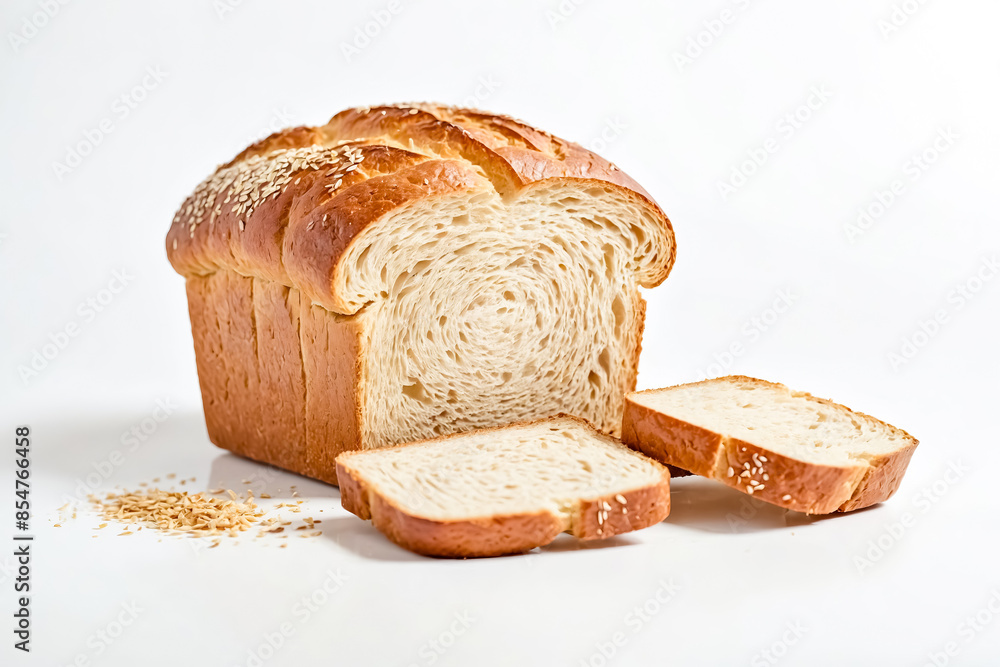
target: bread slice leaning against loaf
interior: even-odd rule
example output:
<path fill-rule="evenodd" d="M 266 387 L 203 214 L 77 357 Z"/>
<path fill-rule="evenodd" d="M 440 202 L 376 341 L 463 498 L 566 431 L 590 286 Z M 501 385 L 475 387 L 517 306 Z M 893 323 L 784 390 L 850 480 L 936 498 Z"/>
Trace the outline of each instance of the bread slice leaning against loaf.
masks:
<path fill-rule="evenodd" d="M 623 443 L 662 462 L 719 481 L 752 496 L 785 508 L 813 514 L 855 510 L 887 500 L 898 488 L 918 441 L 903 430 L 843 406 L 778 384 L 741 376 L 730 376 L 689 384 L 628 394 L 622 428 Z"/>
<path fill-rule="evenodd" d="M 547 544 L 563 531 L 585 540 L 604 538 L 654 525 L 669 514 L 669 473 L 664 466 L 623 446 L 618 440 L 600 433 L 579 418 L 561 417 L 488 429 L 376 450 L 342 453 L 337 461 L 343 507 L 363 519 L 370 519 L 376 528 L 398 545 L 423 555 L 449 557 L 486 557 L 521 552 Z"/>
<path fill-rule="evenodd" d="M 429 103 L 348 109 L 321 126 L 285 129 L 247 148 L 201 183 L 178 210 L 165 242 L 173 269 L 184 276 L 208 433 L 215 444 L 244 456 L 336 484 L 336 454 L 566 413 L 580 416 L 617 436 L 626 391 L 634 390 L 645 308 L 639 287 L 655 287 L 667 277 L 675 257 L 671 223 L 645 190 L 613 164 L 582 147 L 505 116 Z"/>

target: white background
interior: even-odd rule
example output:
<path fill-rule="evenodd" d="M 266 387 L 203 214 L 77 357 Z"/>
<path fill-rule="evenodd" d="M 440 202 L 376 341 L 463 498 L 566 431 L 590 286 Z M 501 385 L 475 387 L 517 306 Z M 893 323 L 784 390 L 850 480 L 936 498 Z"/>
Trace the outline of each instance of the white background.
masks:
<path fill-rule="evenodd" d="M 12 650 L 13 559 L 1 548 L 2 664 L 197 665 L 266 665 L 687 664 L 996 664 L 1000 648 L 996 413 L 1000 284 L 987 263 L 1000 252 L 997 220 L 1000 5 L 986 0 L 928 3 L 860 0 L 822 4 L 776 0 L 687 3 L 535 2 L 405 2 L 356 54 L 343 50 L 388 2 L 314 3 L 246 1 L 220 13 L 221 3 L 68 3 L 46 18 L 35 1 L 5 1 L 0 12 L 0 183 L 0 279 L 3 429 L 11 449 L 15 423 L 33 427 L 33 653 Z M 820 520 L 778 510 L 701 479 L 675 482 L 671 517 L 661 525 L 605 543 L 580 545 L 567 536 L 529 556 L 464 562 L 431 560 L 408 554 L 341 509 L 336 489 L 243 461 L 212 447 L 205 434 L 182 281 L 166 262 L 163 239 L 176 207 L 204 176 L 251 141 L 281 126 L 320 122 L 347 106 L 415 99 L 470 103 L 518 117 L 599 150 L 647 187 L 672 219 L 680 248 L 676 268 L 664 285 L 650 292 L 639 386 L 664 386 L 726 371 L 756 375 L 837 400 L 906 428 L 921 440 L 900 492 L 882 507 Z M 150 533 L 118 538 L 81 505 L 76 520 L 56 510 L 91 477 L 100 492 L 150 481 L 169 472 L 198 479 L 186 488 L 239 487 L 247 477 L 278 498 L 296 483 L 311 516 L 324 519 L 322 537 L 229 541 L 210 551 Z M 152 426 L 158 399 L 172 412 L 119 466 L 105 463 L 132 426 Z M 13 533 L 10 450 L 0 457 L 0 537 Z M 36 374 L 21 378 L 34 355 L 74 323 L 79 329 Z M 898 179 L 895 200 L 859 234 L 848 229 Z M 116 270 L 131 276 L 126 287 L 93 315 L 80 304 L 103 295 Z M 724 199 L 719 190 L 739 170 L 752 173 Z M 764 165 L 743 164 L 772 138 Z M 781 293 L 791 294 L 786 313 L 769 311 Z M 70 151 L 89 153 L 66 173 Z M 925 150 L 934 163 L 913 170 Z M 301 600 L 323 600 L 306 614 Z M 800 113 L 792 132 L 785 115 Z"/>

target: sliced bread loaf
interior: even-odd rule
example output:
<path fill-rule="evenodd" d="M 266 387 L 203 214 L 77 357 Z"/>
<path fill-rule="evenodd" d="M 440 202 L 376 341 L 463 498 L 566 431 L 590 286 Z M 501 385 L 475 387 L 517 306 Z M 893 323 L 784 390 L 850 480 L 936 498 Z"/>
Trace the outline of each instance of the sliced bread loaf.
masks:
<path fill-rule="evenodd" d="M 741 376 L 730 376 L 668 388 L 628 394 L 622 429 L 625 444 L 664 463 L 723 482 L 736 489 L 782 507 L 813 514 L 855 510 L 884 501 L 896 491 L 918 441 L 904 431 L 846 407 L 781 385 Z"/>
<path fill-rule="evenodd" d="M 669 473 L 665 467 L 627 448 L 578 419 L 562 416 L 550 419 L 476 431 L 387 448 L 343 453 L 336 459 L 343 507 L 361 518 L 371 520 L 375 527 L 400 546 L 423 555 L 454 557 L 479 557 L 521 552 L 550 542 L 563 531 L 582 539 L 605 538 L 662 522 L 669 512 Z"/>
<path fill-rule="evenodd" d="M 634 389 L 646 305 L 638 288 L 658 286 L 671 270 L 676 249 L 671 223 L 649 195 L 618 167 L 582 147 L 505 116 L 430 104 L 409 104 L 344 110 L 322 126 L 290 128 L 252 145 L 201 183 L 178 211 L 166 239 L 168 260 L 186 279 L 190 318 L 208 433 L 213 443 L 244 456 L 336 484 L 335 458 L 341 451 L 372 448 L 566 413 L 578 415 L 614 436 L 621 424 L 624 394 Z"/>

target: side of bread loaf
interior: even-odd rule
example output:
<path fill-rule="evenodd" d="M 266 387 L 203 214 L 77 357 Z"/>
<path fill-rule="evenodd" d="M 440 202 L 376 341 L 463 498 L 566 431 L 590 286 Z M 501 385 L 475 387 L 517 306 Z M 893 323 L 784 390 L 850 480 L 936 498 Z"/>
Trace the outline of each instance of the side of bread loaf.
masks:
<path fill-rule="evenodd" d="M 632 451 L 578 419 L 559 417 L 535 422 L 481 430 L 377 450 L 343 453 L 337 460 L 343 507 L 363 519 L 368 519 L 391 540 L 409 550 L 426 555 L 450 557 L 479 557 L 521 552 L 547 544 L 563 531 L 585 540 L 607 537 L 655 525 L 669 514 L 669 472 L 660 464 Z"/>
<path fill-rule="evenodd" d="M 643 190 L 615 166 L 587 150 L 507 117 L 433 105 L 418 104 L 347 110 L 323 126 L 286 129 L 250 147 L 203 182 L 180 208 L 167 235 L 167 257 L 187 281 L 190 315 L 208 429 L 214 443 L 243 455 L 336 484 L 336 454 L 563 413 L 578 414 L 611 434 L 619 430 L 625 392 L 634 389 L 645 307 L 638 286 L 653 287 L 666 278 L 675 257 L 671 223 Z"/>
<path fill-rule="evenodd" d="M 335 484 L 335 455 L 359 443 L 363 354 L 367 321 L 364 315 L 345 317 L 306 301 L 299 291 L 264 279 L 222 271 L 187 279 L 187 295 L 207 430 L 214 443 L 235 453 Z"/>
<path fill-rule="evenodd" d="M 661 462 L 722 482 L 733 488 L 779 506 L 811 514 L 856 510 L 884 501 L 897 490 L 918 441 L 904 431 L 839 404 L 804 393 L 791 391 L 783 385 L 736 375 L 685 385 L 627 395 L 622 430 L 623 443 Z"/>

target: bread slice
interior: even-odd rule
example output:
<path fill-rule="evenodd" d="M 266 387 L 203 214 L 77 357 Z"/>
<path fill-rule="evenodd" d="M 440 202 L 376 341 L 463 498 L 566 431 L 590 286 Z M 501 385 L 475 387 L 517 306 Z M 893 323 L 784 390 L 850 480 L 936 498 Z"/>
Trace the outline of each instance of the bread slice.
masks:
<path fill-rule="evenodd" d="M 781 385 L 741 376 L 730 376 L 667 388 L 628 394 L 622 429 L 625 444 L 664 463 L 717 480 L 750 495 L 785 508 L 813 514 L 855 510 L 884 501 L 897 490 L 918 441 L 904 431 L 846 407 Z"/>
<path fill-rule="evenodd" d="M 201 183 L 180 208 L 166 237 L 167 258 L 187 282 L 189 310 L 208 433 L 215 444 L 248 457 L 336 484 L 335 458 L 341 451 L 371 448 L 565 413 L 579 415 L 612 435 L 620 428 L 624 395 L 635 387 L 645 308 L 639 287 L 653 287 L 666 279 L 674 260 L 674 236 L 669 220 L 645 191 L 615 165 L 584 148 L 506 116 L 429 104 L 407 104 L 345 110 L 321 126 L 286 129 L 248 148 Z"/>
<path fill-rule="evenodd" d="M 483 557 L 520 552 L 550 543 L 562 531 L 585 540 L 608 537 L 657 524 L 669 514 L 669 473 L 665 467 L 627 448 L 578 419 L 562 416 L 545 420 L 471 432 L 383 449 L 340 454 L 337 461 L 343 507 L 363 519 L 370 519 L 375 527 L 398 545 L 424 555 L 450 557 Z"/>

